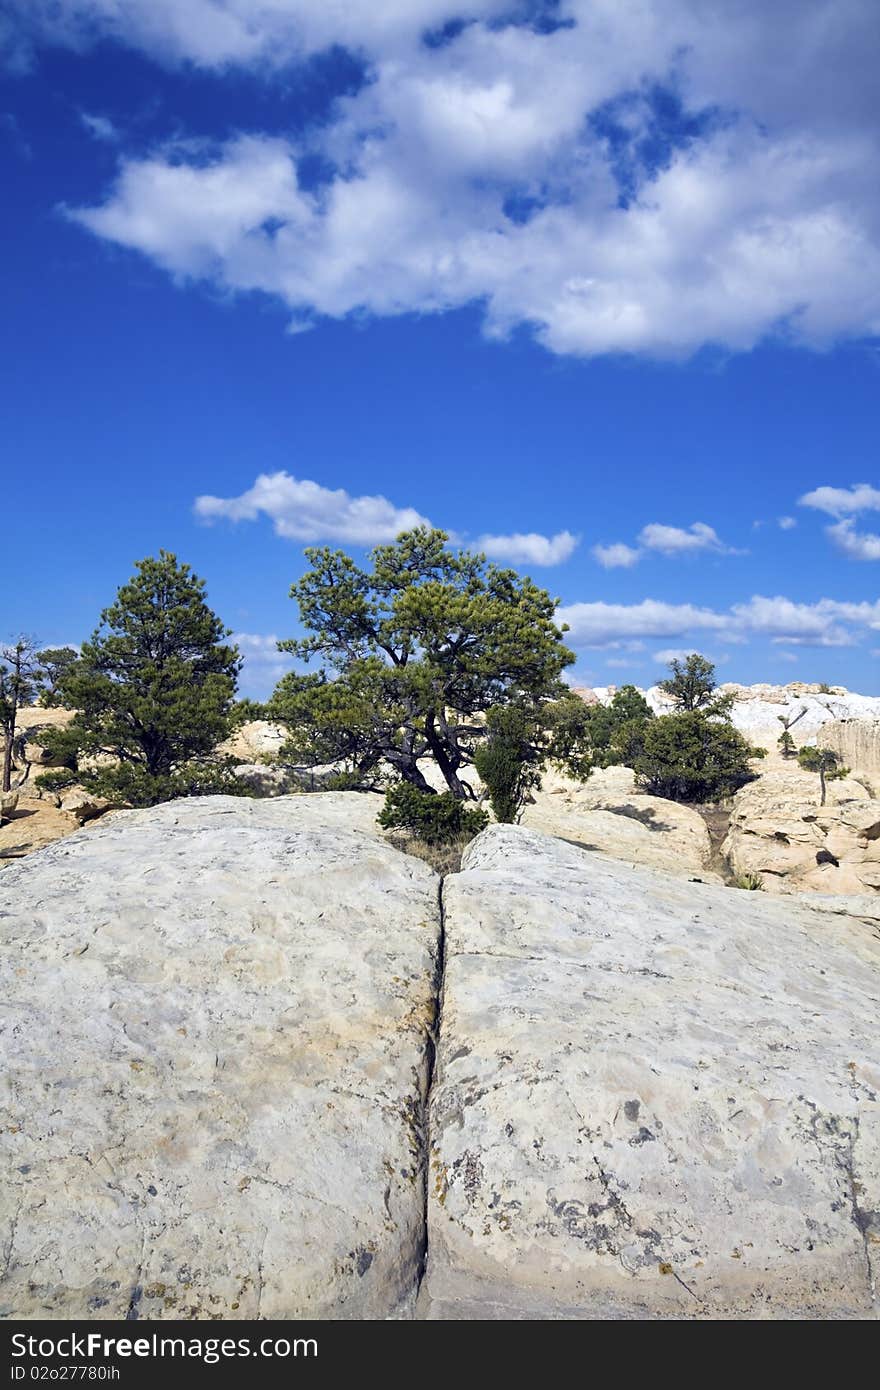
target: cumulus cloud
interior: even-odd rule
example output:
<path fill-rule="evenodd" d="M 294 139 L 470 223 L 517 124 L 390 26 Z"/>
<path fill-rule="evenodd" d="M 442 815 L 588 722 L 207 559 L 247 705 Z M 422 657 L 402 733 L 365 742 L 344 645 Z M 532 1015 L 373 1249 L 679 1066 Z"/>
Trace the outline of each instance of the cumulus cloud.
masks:
<path fill-rule="evenodd" d="M 880 560 L 880 535 L 855 531 L 853 522 L 849 519 L 844 519 L 827 528 L 827 534 L 841 551 L 851 559 L 866 561 Z"/>
<path fill-rule="evenodd" d="M 605 569 L 620 568 L 630 568 L 637 563 L 641 555 L 640 551 L 623 543 L 615 543 L 607 545 L 598 544 L 592 548 L 592 554 L 599 564 Z"/>
<path fill-rule="evenodd" d="M 705 523 L 696 522 L 686 529 L 655 523 L 648 524 L 642 530 L 639 536 L 639 542 L 646 549 L 656 551 L 667 556 L 673 556 L 710 551 L 723 554 L 736 553 L 728 546 L 723 543 L 713 528 Z"/>
<path fill-rule="evenodd" d="M 514 564 L 528 564 L 545 567 L 561 564 L 571 556 L 579 543 L 579 537 L 566 530 L 549 537 L 538 533 L 499 535 L 488 534 L 481 536 L 474 547 L 494 560 L 502 560 Z"/>
<path fill-rule="evenodd" d="M 880 491 L 865 482 L 846 488 L 827 486 L 821 486 L 799 498 L 799 505 L 819 510 L 836 517 L 851 516 L 863 511 L 880 510 Z"/>
<path fill-rule="evenodd" d="M 424 40 L 459 15 L 451 0 L 385 0 L 371 6 L 312 0 L 7 0 L 22 36 L 80 47 L 109 36 L 167 63 L 248 67 L 267 76 L 335 44 L 362 55 L 371 77 L 308 136 L 282 138 L 253 130 L 209 152 L 181 146 L 121 160 L 117 181 L 96 204 L 69 213 L 98 237 L 140 251 L 171 273 L 237 292 L 263 291 L 285 302 L 296 325 L 316 316 L 441 312 L 470 302 L 484 305 L 486 332 L 501 337 L 524 323 L 551 352 L 586 355 L 614 352 L 683 356 L 708 343 L 746 350 L 769 334 L 814 346 L 880 331 L 880 151 L 871 134 L 880 38 L 874 0 L 742 0 L 644 0 L 628 5 L 569 0 L 545 8 L 550 23 L 535 24 L 536 6 L 503 0 L 471 0 L 465 23 L 445 29 L 442 43 Z M 333 174 L 317 191 L 300 180 L 303 158 L 320 154 Z M 660 89 L 673 101 L 675 120 L 663 115 Z"/>
<path fill-rule="evenodd" d="M 259 475 L 252 487 L 237 497 L 226 498 L 204 495 L 196 498 L 195 513 L 204 522 L 226 519 L 235 522 L 256 520 L 262 514 L 272 519 L 276 534 L 286 539 L 304 542 L 331 540 L 366 546 L 392 541 L 401 531 L 430 523 L 413 508 L 395 506 L 382 496 L 351 497 L 344 489 L 329 489 L 311 480 L 300 480 L 283 471 Z"/>
<path fill-rule="evenodd" d="M 638 537 L 638 549 L 621 542 L 608 545 L 595 545 L 592 550 L 593 557 L 605 568 L 629 568 L 635 565 L 646 551 L 654 552 L 670 557 L 707 552 L 719 554 L 738 554 L 743 553 L 724 543 L 713 528 L 705 523 L 695 522 L 687 529 L 651 522 L 643 528 Z"/>
<path fill-rule="evenodd" d="M 778 525 L 781 530 L 786 531 L 796 528 L 797 522 L 795 518 L 786 515 L 778 518 Z"/>
<path fill-rule="evenodd" d="M 626 639 L 682 636 L 691 631 L 716 631 L 725 627 L 730 620 L 727 616 L 690 604 L 672 604 L 657 600 L 647 599 L 635 604 L 610 604 L 602 601 L 577 603 L 560 606 L 557 617 L 570 628 L 568 639 L 579 646 L 594 647 L 613 646 Z"/>
<path fill-rule="evenodd" d="M 575 603 L 561 606 L 556 616 L 570 628 L 567 640 L 577 647 L 614 648 L 634 639 L 673 638 L 695 640 L 708 634 L 721 641 L 737 643 L 757 637 L 770 641 L 774 645 L 832 647 L 852 646 L 859 640 L 859 630 L 880 631 L 880 602 L 849 602 L 824 599 L 812 604 L 794 602 L 786 596 L 757 596 L 722 611 L 689 604 L 672 604 L 650 598 L 634 604 L 610 604 L 602 602 Z"/>

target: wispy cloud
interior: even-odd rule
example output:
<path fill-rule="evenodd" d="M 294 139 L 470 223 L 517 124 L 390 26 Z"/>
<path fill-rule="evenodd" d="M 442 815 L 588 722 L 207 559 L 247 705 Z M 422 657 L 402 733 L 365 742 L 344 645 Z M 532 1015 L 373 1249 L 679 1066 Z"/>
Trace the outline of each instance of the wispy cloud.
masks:
<path fill-rule="evenodd" d="M 79 115 L 81 123 L 89 133 L 97 140 L 104 143 L 113 144 L 118 143 L 122 138 L 121 133 L 111 119 L 102 115 L 80 111 Z"/>

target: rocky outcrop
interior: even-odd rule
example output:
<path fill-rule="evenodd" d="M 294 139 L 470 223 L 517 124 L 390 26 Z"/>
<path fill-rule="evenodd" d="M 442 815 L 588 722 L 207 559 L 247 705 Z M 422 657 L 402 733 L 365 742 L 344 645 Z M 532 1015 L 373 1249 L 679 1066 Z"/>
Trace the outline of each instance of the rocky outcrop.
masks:
<path fill-rule="evenodd" d="M 783 772 L 769 772 L 739 791 L 733 800 L 729 832 L 722 849 L 736 875 L 759 875 L 765 890 L 782 893 L 816 892 L 834 894 L 856 894 L 880 890 L 880 802 L 869 798 L 863 785 L 850 778 L 828 782 L 826 806 L 819 807 L 818 778 L 813 774 L 791 769 Z"/>
<path fill-rule="evenodd" d="M 709 868 L 712 853 L 709 833 L 703 816 L 693 808 L 646 794 L 637 788 L 632 770 L 621 766 L 595 770 L 586 783 L 578 783 L 549 771 L 521 819 L 523 825 L 624 861 L 708 881 L 717 877 Z"/>
<path fill-rule="evenodd" d="M 286 731 L 279 725 L 265 720 L 254 720 L 241 725 L 231 737 L 219 746 L 218 752 L 224 755 L 233 757 L 242 763 L 256 763 L 266 759 L 271 760 L 277 757 L 288 736 Z"/>
<path fill-rule="evenodd" d="M 421 1121 L 434 1009 L 439 923 L 437 880 L 425 866 L 355 827 L 362 798 L 327 796 L 260 802 L 220 797 L 171 803 L 149 811 L 119 813 L 0 873 L 2 1074 L 0 1126 L 4 1180 L 0 1188 L 0 1312 L 16 1318 L 388 1317 L 407 1312 L 418 1282 L 424 1243 Z"/>
<path fill-rule="evenodd" d="M 215 796 L 113 814 L 0 874 L 0 1315 L 12 1318 L 226 1318 L 871 1316 L 880 1240 L 880 917 L 863 898 L 772 899 L 630 866 L 520 827 L 492 826 L 467 849 L 463 872 L 444 880 L 384 842 L 374 822 L 379 796 L 330 793 L 262 801 Z"/>
<path fill-rule="evenodd" d="M 880 933 L 864 924 L 804 906 L 636 870 L 522 829 L 498 826 L 485 831 L 467 850 L 462 873 L 444 884 L 446 957 L 438 1061 L 432 1093 L 427 1270 L 420 1309 L 429 1318 L 872 1316 L 880 1243 Z"/>
<path fill-rule="evenodd" d="M 865 783 L 874 795 L 880 792 L 880 718 L 872 719 L 851 718 L 826 722 L 818 732 L 816 741 L 819 746 L 829 748 L 837 754 L 840 764 L 850 769 L 853 775 Z"/>

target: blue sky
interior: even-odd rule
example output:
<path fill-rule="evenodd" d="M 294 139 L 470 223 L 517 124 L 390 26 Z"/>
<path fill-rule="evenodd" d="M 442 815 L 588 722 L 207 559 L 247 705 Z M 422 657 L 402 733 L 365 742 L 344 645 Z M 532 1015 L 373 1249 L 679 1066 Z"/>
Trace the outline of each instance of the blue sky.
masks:
<path fill-rule="evenodd" d="M 875 693 L 880 630 L 880 491 L 876 468 L 880 379 L 880 152 L 876 83 L 880 29 L 875 1 L 561 0 L 556 4 L 474 1 L 463 14 L 442 0 L 376 0 L 369 6 L 307 0 L 7 0 L 0 13 L 0 147 L 4 184 L 2 427 L 5 508 L 0 635 L 30 630 L 44 643 L 82 640 L 139 557 L 172 548 L 207 579 L 211 603 L 242 641 L 248 693 L 265 695 L 282 668 L 273 641 L 296 630 L 289 590 L 308 543 L 334 543 L 359 553 L 421 517 L 529 572 L 560 598 L 582 683 L 654 682 L 669 652 L 697 648 L 714 657 L 725 680 L 824 680 Z"/>

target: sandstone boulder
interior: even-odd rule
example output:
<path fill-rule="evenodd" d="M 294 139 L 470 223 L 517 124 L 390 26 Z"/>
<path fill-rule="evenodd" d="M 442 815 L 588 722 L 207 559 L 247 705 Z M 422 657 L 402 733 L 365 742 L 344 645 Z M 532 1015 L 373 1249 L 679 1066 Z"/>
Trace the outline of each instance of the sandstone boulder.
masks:
<path fill-rule="evenodd" d="M 110 808 L 111 804 L 107 799 L 96 796 L 77 786 L 60 794 L 60 807 L 65 813 L 74 817 L 79 825 L 103 815 Z"/>
<path fill-rule="evenodd" d="M 405 1313 L 417 1286 L 424 1242 L 421 1114 L 434 1007 L 439 921 L 436 879 L 426 866 L 351 826 L 363 813 L 360 796 L 301 797 L 268 801 L 220 797 L 175 802 L 147 811 L 117 813 L 0 873 L 2 1068 L 0 1126 L 4 1179 L 0 1189 L 0 1315 L 13 1318 L 384 1317 Z"/>
<path fill-rule="evenodd" d="M 631 868 L 518 827 L 496 826 L 485 831 L 466 851 L 462 873 L 444 881 L 446 957 L 438 1059 L 430 1111 L 429 1254 L 420 1312 L 429 1318 L 642 1317 L 863 1317 L 877 1315 L 874 1287 L 880 1253 L 880 931 L 832 912 Z"/>
<path fill-rule="evenodd" d="M 880 802 L 868 798 L 864 786 L 850 778 L 828 783 L 826 806 L 819 807 L 818 777 L 804 771 L 769 772 L 739 791 L 733 801 L 729 832 L 722 848 L 735 874 L 760 874 L 765 890 L 781 893 L 809 892 L 857 894 L 880 889 Z"/>
<path fill-rule="evenodd" d="M 718 877 L 710 869 L 712 849 L 706 822 L 698 810 L 641 792 L 636 786 L 633 771 L 622 766 L 595 770 L 586 783 L 580 784 L 551 771 L 543 778 L 543 786 L 525 810 L 522 825 L 558 837 L 625 861 L 709 881 Z"/>

